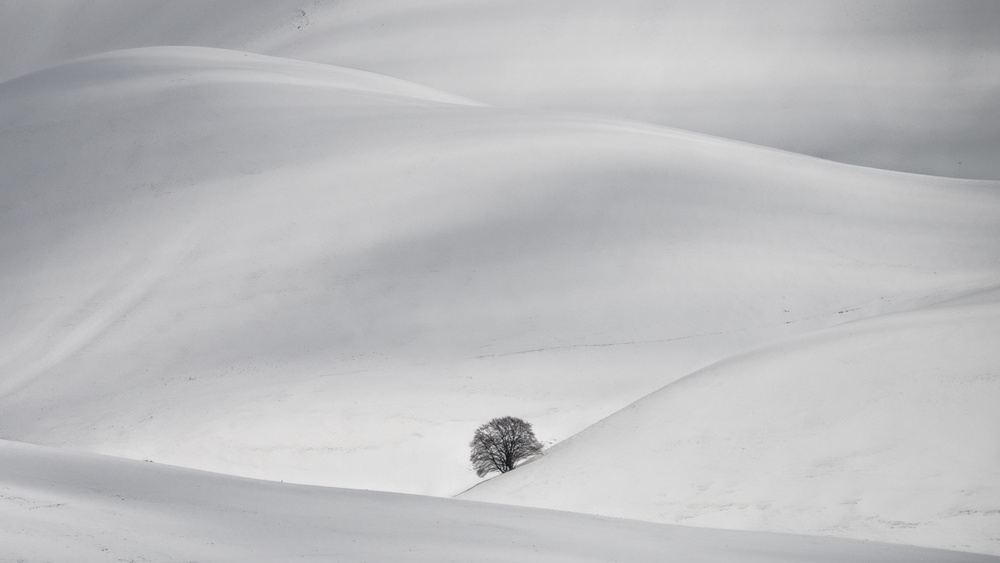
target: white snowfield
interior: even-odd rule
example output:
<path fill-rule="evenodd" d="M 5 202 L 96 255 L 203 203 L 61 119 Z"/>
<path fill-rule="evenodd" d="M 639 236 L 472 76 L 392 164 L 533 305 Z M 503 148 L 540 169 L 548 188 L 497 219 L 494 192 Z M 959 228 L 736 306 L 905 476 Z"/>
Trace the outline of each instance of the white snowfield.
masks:
<path fill-rule="evenodd" d="M 996 33 L 1000 4 L 992 0 L 915 3 L 909 0 L 814 0 L 799 3 L 783 0 L 623 0 L 581 3 L 575 0 L 172 0 L 13 0 L 0 4 L 0 80 L 82 56 L 129 48 L 168 45 L 217 47 L 357 68 L 408 80 L 499 106 L 598 113 L 688 129 L 855 164 L 953 177 L 1000 179 L 997 90 L 1000 86 L 1000 34 Z"/>
<path fill-rule="evenodd" d="M 798 25 L 814 34 L 810 56 L 789 56 L 763 16 L 670 3 L 466 2 L 177 2 L 56 0 L 0 4 L 0 109 L 0 439 L 0 560 L 363 560 L 715 561 L 998 560 L 924 548 L 1000 554 L 1000 182 L 917 175 L 914 171 L 1000 179 L 993 149 L 1000 58 L 983 26 L 996 9 L 973 2 L 957 16 L 924 5 L 887 34 L 883 26 L 911 4 L 848 3 L 845 17 L 830 2 L 788 13 L 781 35 Z M 550 451 L 515 471 L 481 484 L 469 467 L 467 444 L 478 424 L 502 414 L 527 418 Z M 671 93 L 637 78 L 698 29 L 717 39 L 705 58 L 737 49 L 756 64 L 690 62 Z M 808 96 L 791 128 L 783 104 L 752 106 L 729 97 L 753 92 L 770 100 L 797 99 L 832 79 L 859 98 Z M 901 68 L 912 88 L 886 88 L 838 39 L 855 33 L 876 69 Z M 798 69 L 821 62 L 832 70 L 806 85 L 778 80 L 775 68 Z M 900 172 L 861 167 L 674 128 L 681 126 Z M 345 489 L 448 496 L 601 515 L 594 516 Z M 908 544 L 922 548 L 776 535 L 772 531 Z M 643 17 L 681 36 L 635 33 Z M 943 27 L 929 44 L 922 24 L 937 14 Z M 680 528 L 664 523 L 748 530 L 754 533 Z M 755 137 L 748 113 L 772 124 Z M 758 29 L 724 42 L 736 23 Z M 948 98 L 948 111 L 920 113 Z M 854 135 L 886 149 L 873 154 Z M 603 60 L 600 45 L 622 49 Z M 595 42 L 576 52 L 581 35 Z"/>
<path fill-rule="evenodd" d="M 467 492 L 463 497 L 711 527 L 776 530 L 851 537 L 877 537 L 885 541 L 996 553 L 1000 548 L 1000 509 L 998 453 L 1000 418 L 998 414 L 1000 293 L 995 290 L 963 304 L 933 307 L 841 325 L 723 361 L 662 388 L 550 450 L 545 457 Z"/>
<path fill-rule="evenodd" d="M 731 562 L 768 563 L 877 561 L 887 563 L 990 563 L 998 560 L 990 556 L 848 540 L 669 526 L 557 512 L 398 494 L 293 485 L 245 479 L 146 463 L 0 441 L 0 535 L 0 556 L 5 561 L 197 561 L 230 562 L 264 561 L 525 562 Z"/>

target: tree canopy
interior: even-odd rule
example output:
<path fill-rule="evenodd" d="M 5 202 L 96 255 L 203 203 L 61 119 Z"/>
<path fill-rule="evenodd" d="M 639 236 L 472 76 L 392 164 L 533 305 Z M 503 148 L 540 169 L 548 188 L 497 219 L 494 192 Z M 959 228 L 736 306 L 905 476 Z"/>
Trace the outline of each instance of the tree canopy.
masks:
<path fill-rule="evenodd" d="M 470 460 L 478 476 L 482 477 L 494 471 L 504 473 L 513 469 L 517 463 L 541 452 L 542 446 L 535 437 L 531 424 L 519 418 L 506 416 L 499 418 L 495 418 L 479 427 L 470 443 L 471 452 Z"/>

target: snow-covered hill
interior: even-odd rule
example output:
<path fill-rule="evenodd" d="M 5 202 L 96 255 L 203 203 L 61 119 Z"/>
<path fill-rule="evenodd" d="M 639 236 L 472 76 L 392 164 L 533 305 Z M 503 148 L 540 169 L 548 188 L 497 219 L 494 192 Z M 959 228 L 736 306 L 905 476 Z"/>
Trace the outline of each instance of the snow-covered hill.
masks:
<path fill-rule="evenodd" d="M 0 438 L 286 482 L 448 496 L 475 485 L 466 445 L 476 426 L 498 414 L 526 417 L 545 443 L 563 442 L 538 461 L 468 492 L 470 497 L 669 522 L 866 538 L 997 553 L 997 336 L 1000 274 L 1000 182 L 951 179 L 864 168 L 668 127 L 672 124 L 878 166 L 994 177 L 995 37 L 984 31 L 992 6 L 970 1 L 954 12 L 919 3 L 771 5 L 787 9 L 778 20 L 727 4 L 627 2 L 598 7 L 566 2 L 246 2 L 56 1 L 0 4 L 0 127 Z M 52 466 L 24 493 L 27 469 L 7 474 L 11 519 L 32 528 L 44 491 L 89 463 L 100 473 L 199 485 L 178 473 L 7 443 L 21 467 Z M 166 487 L 127 515 L 157 523 L 175 517 Z M 104 501 L 96 495 L 77 515 L 101 530 Z M 479 508 L 502 520 L 543 518 L 514 508 Z M 405 497 L 359 495 L 352 502 L 406 506 Z M 227 512 L 242 501 L 220 497 L 206 513 Z M 233 529 L 246 538 L 278 514 Z M 28 558 L 35 544 L 21 536 L 14 552 Z M 580 517 L 581 529 L 618 524 Z M 263 485 L 213 476 L 237 488 Z"/>
<path fill-rule="evenodd" d="M 878 561 L 888 563 L 996 563 L 995 557 L 864 542 L 666 526 L 564 513 L 405 495 L 298 486 L 248 480 L 157 465 L 0 441 L 0 559 L 7 561 L 204 561 L 227 562 L 311 560 L 350 563 L 368 561 L 418 562 L 610 562 L 716 562 L 753 563 Z"/>
<path fill-rule="evenodd" d="M 993 289 L 950 304 L 845 324 L 727 360 L 693 374 L 650 395 L 552 449 L 543 458 L 465 493 L 470 498 L 692 525 L 844 536 L 991 553 L 1000 553 L 1000 371 L 1000 291 Z"/>
<path fill-rule="evenodd" d="M 193 45 L 226 48 L 375 71 L 505 107 L 584 111 L 679 127 L 855 164 L 954 177 L 1000 179 L 994 147 L 999 146 L 997 90 L 1000 86 L 1000 6 L 992 0 L 945 2 L 813 0 L 807 3 L 782 0 L 623 0 L 607 3 L 583 3 L 573 0 L 494 0 L 486 3 L 463 0 L 193 0 L 49 0 L 43 3 L 20 1 L 0 4 L 0 78 L 12 77 L 81 56 L 129 48 L 168 45 Z"/>
<path fill-rule="evenodd" d="M 444 495 L 471 484 L 463 445 L 478 421 L 506 411 L 536 419 L 544 439 L 559 439 L 700 366 L 775 337 L 898 309 L 997 279 L 997 185 L 878 172 L 637 123 L 585 116 L 494 109 L 363 73 L 211 49 L 157 48 L 102 55 L 3 83 L 3 246 L 4 380 L 0 425 L 6 437 L 260 477 Z"/>

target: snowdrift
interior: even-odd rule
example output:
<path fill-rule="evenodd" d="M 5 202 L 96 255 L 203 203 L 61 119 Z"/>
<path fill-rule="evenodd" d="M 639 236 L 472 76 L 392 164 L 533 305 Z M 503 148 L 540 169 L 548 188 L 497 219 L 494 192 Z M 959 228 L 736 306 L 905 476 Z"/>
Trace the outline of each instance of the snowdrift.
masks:
<path fill-rule="evenodd" d="M 468 498 L 693 525 L 843 536 L 1000 554 L 1000 410 L 1000 347 L 1000 290 L 994 289 L 945 305 L 845 324 L 720 362 L 663 388 L 551 449 L 544 457 L 467 492 Z"/>
<path fill-rule="evenodd" d="M 995 32 L 1000 6 L 989 0 L 947 3 L 892 1 L 878 2 L 827 0 L 804 3 L 770 0 L 750 4 L 737 0 L 628 0 L 598 5 L 570 0 L 469 2 L 460 0 L 318 1 L 310 0 L 189 0 L 53 0 L 42 3 L 9 2 L 0 7 L 0 80 L 83 56 L 128 48 L 173 45 L 218 47 L 338 65 L 390 75 L 501 106 L 580 111 L 630 118 L 709 133 L 855 164 L 954 177 L 1000 179 L 1000 169 L 991 147 L 999 146 L 997 89 L 1000 85 L 1000 40 Z"/>
<path fill-rule="evenodd" d="M 303 559 L 349 563 L 367 561 L 421 562 L 520 561 L 547 563 L 555 561 L 708 562 L 765 563 L 813 561 L 838 562 L 869 561 L 920 563 L 988 563 L 998 558 L 959 553 L 852 541 L 676 527 L 563 513 L 404 495 L 285 485 L 226 476 L 0 441 L 0 558 L 6 561 L 283 561 Z"/>

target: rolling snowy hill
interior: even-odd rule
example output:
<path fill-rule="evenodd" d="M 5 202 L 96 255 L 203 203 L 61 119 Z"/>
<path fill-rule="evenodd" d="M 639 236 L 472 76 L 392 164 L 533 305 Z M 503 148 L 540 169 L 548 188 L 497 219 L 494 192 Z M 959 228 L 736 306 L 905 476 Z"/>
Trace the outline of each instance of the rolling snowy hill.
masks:
<path fill-rule="evenodd" d="M 381 527 L 377 506 L 474 519 L 558 528 L 538 560 L 576 557 L 566 538 L 577 530 L 610 547 L 637 539 L 636 561 L 662 552 L 661 533 L 709 543 L 724 537 L 761 546 L 760 560 L 857 558 L 863 544 L 693 531 L 505 507 L 265 484 L 236 477 L 449 497 L 476 484 L 465 447 L 476 426 L 496 415 L 523 416 L 552 448 L 543 458 L 465 493 L 470 498 L 672 523 L 847 537 L 1000 554 L 999 378 L 1000 183 L 864 168 L 704 134 L 711 133 L 881 167 L 995 178 L 997 55 L 986 4 L 972 2 L 954 13 L 930 5 L 845 3 L 790 9 L 780 21 L 725 4 L 626 2 L 599 7 L 563 2 L 244 2 L 59 1 L 0 5 L 0 121 L 0 437 L 11 462 L 0 483 L 13 555 L 60 559 L 80 549 L 93 554 L 120 519 L 142 521 L 140 538 L 111 542 L 122 554 L 176 553 L 147 531 L 202 511 L 206 519 L 245 510 L 260 516 L 220 524 L 233 539 L 217 550 L 199 533 L 178 552 L 233 559 L 257 547 L 254 531 L 283 517 L 262 505 L 290 506 L 318 494 L 302 533 L 286 530 L 273 554 L 317 555 L 363 536 L 353 558 L 412 520 Z M 442 536 L 421 527 L 423 560 L 469 548 L 476 532 Z M 322 515 L 340 503 L 374 516 L 356 529 Z M 181 497 L 216 485 L 228 491 L 195 507 L 170 505 L 173 486 Z M 949 560 L 938 552 L 887 548 L 886 557 Z M 128 510 L 106 512 L 118 486 L 127 488 Z M 216 477 L 162 467 L 161 463 L 230 474 Z M 697 546 L 707 560 L 726 560 L 730 552 Z M 144 496 L 128 483 L 168 482 Z M 95 457 L 80 450 L 160 463 L 146 464 Z M 355 531 L 319 539 L 326 526 Z M 73 509 L 44 511 L 48 497 Z M 481 540 L 504 544 L 511 528 Z M 316 550 L 289 547 L 308 535 Z"/>
<path fill-rule="evenodd" d="M 996 407 L 1000 389 L 1000 347 L 1000 293 L 996 289 L 950 304 L 846 324 L 720 362 L 663 388 L 550 450 L 542 459 L 467 492 L 464 497 L 673 523 L 854 537 L 992 553 L 1000 552 L 1000 412 Z"/>
<path fill-rule="evenodd" d="M 996 280 L 998 212 L 995 184 L 950 181 L 861 169 L 663 128 L 587 116 L 499 110 L 358 72 L 209 49 L 158 48 L 103 55 L 3 83 L 6 187 L 3 194 L 5 352 L 2 425 L 8 437 L 254 476 L 443 495 L 471 485 L 461 444 L 482 417 L 509 410 L 535 418 L 548 439 L 560 438 L 702 365 L 774 337 L 898 309 Z M 405 472 L 393 468 L 400 455 L 409 460 Z"/>
<path fill-rule="evenodd" d="M 779 563 L 809 561 L 844 563 L 863 560 L 890 563 L 996 563 L 995 557 L 846 540 L 675 527 L 563 513 L 405 495 L 298 486 L 248 480 L 157 465 L 0 441 L 0 558 L 6 561 L 287 561 L 291 560 L 428 562 L 589 561 Z"/>
<path fill-rule="evenodd" d="M 17 1 L 0 5 L 0 78 L 9 78 L 80 56 L 138 47 L 188 45 L 226 48 L 363 69 L 427 85 L 500 106 L 599 113 L 688 129 L 860 165 L 954 177 L 1000 180 L 994 147 L 999 145 L 1000 39 L 996 33 L 1000 5 L 991 0 L 919 1 L 815 0 L 807 3 L 784 0 L 621 0 L 610 3 L 582 3 L 571 0 L 377 0 L 171 0 L 49 0 L 44 3 Z"/>

